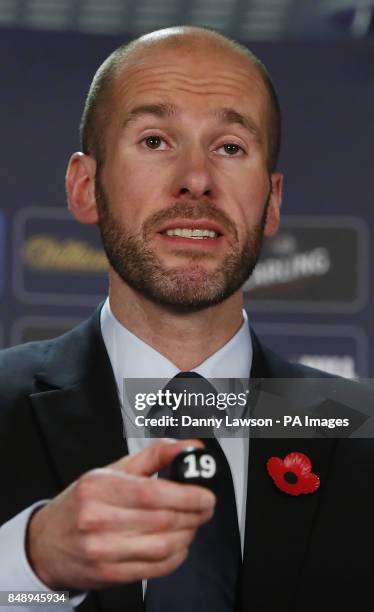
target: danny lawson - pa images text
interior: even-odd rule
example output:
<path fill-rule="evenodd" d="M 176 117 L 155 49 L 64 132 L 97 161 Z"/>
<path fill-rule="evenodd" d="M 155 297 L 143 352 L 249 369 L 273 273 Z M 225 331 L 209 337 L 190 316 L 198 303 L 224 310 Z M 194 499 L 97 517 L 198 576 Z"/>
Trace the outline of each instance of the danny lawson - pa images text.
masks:
<path fill-rule="evenodd" d="M 205 418 L 193 418 L 187 415 L 182 415 L 181 417 L 165 415 L 157 418 L 153 417 L 146 417 L 143 415 L 138 415 L 135 419 L 136 427 L 194 427 L 198 428 L 205 427 L 219 428 L 223 426 L 227 428 L 232 427 L 272 427 L 275 425 L 282 425 L 286 428 L 293 427 L 326 427 L 331 429 L 341 427 L 348 427 L 350 423 L 348 418 L 322 418 L 312 417 L 305 415 L 301 417 L 297 416 L 285 415 L 280 419 L 266 418 L 230 418 L 229 414 L 222 418 L 217 418 L 213 417 Z"/>

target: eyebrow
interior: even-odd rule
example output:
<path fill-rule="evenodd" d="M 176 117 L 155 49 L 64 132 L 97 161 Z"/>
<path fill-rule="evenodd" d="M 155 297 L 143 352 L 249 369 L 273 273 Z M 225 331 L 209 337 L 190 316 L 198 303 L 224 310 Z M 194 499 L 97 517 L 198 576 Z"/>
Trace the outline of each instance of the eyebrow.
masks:
<path fill-rule="evenodd" d="M 132 108 L 127 114 L 125 119 L 123 123 L 123 128 L 127 127 L 127 125 L 146 115 L 150 115 L 155 116 L 159 118 L 171 117 L 177 115 L 177 110 L 175 106 L 170 104 L 164 103 L 159 103 L 155 104 L 150 104 L 142 105 Z"/>
<path fill-rule="evenodd" d="M 235 110 L 231 108 L 224 108 L 216 110 L 214 114 L 224 123 L 228 125 L 236 123 L 241 125 L 254 135 L 257 141 L 261 143 L 261 134 L 259 128 L 253 120 L 249 115 L 244 115 Z"/>
<path fill-rule="evenodd" d="M 160 118 L 171 117 L 177 116 L 179 112 L 176 106 L 168 103 L 157 103 L 151 104 L 140 105 L 131 109 L 127 114 L 122 126 L 125 128 L 131 123 L 144 116 L 149 115 Z M 222 108 L 213 111 L 213 115 L 218 118 L 218 120 L 227 125 L 233 124 L 237 124 L 241 125 L 251 133 L 253 134 L 258 142 L 261 142 L 261 136 L 259 128 L 250 116 L 242 114 L 231 108 Z"/>

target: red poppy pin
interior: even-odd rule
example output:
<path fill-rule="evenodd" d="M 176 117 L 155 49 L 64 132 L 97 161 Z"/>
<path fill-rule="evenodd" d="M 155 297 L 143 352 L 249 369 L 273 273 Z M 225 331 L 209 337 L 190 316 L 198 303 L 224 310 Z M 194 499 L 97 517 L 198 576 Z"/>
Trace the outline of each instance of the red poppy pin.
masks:
<path fill-rule="evenodd" d="M 318 476 L 311 471 L 312 467 L 310 459 L 304 454 L 300 452 L 292 452 L 285 457 L 283 461 L 280 457 L 271 457 L 267 462 L 267 470 L 275 485 L 282 491 L 288 494 L 296 496 L 302 494 L 313 493 L 320 487 L 320 480 Z"/>

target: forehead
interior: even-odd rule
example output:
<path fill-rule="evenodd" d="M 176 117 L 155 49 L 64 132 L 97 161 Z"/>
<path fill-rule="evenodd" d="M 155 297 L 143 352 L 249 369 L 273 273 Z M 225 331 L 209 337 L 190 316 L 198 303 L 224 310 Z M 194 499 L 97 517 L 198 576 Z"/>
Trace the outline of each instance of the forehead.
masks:
<path fill-rule="evenodd" d="M 172 100 L 188 110 L 214 108 L 218 102 L 250 113 L 261 123 L 265 112 L 267 93 L 263 81 L 256 68 L 249 59 L 240 53 L 232 50 L 210 45 L 184 46 L 175 47 L 170 45 L 160 48 L 148 49 L 144 52 L 136 53 L 120 66 L 115 77 L 112 90 L 112 102 L 115 110 L 127 112 L 136 104 L 143 102 Z"/>

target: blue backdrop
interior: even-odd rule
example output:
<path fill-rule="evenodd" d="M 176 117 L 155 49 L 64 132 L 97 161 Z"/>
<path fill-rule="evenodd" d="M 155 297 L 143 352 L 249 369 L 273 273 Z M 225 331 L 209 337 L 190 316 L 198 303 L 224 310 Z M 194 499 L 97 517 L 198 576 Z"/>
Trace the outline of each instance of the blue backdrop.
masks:
<path fill-rule="evenodd" d="M 246 298 L 252 323 L 265 342 L 289 357 L 350 376 L 372 376 L 374 372 L 372 257 L 370 249 L 374 202 L 373 191 L 374 161 L 374 45 L 370 41 L 257 43 L 250 46 L 269 68 L 278 89 L 284 118 L 284 133 L 280 169 L 286 174 L 281 232 L 266 244 L 262 258 L 251 281 L 246 286 Z M 110 51 L 131 37 L 2 30 L 0 36 L 1 87 L 0 112 L 2 149 L 0 219 L 0 347 L 60 333 L 86 317 L 107 292 L 106 265 L 96 229 L 79 225 L 67 214 L 64 187 L 64 175 L 69 155 L 79 148 L 78 125 L 86 93 L 95 70 Z"/>

